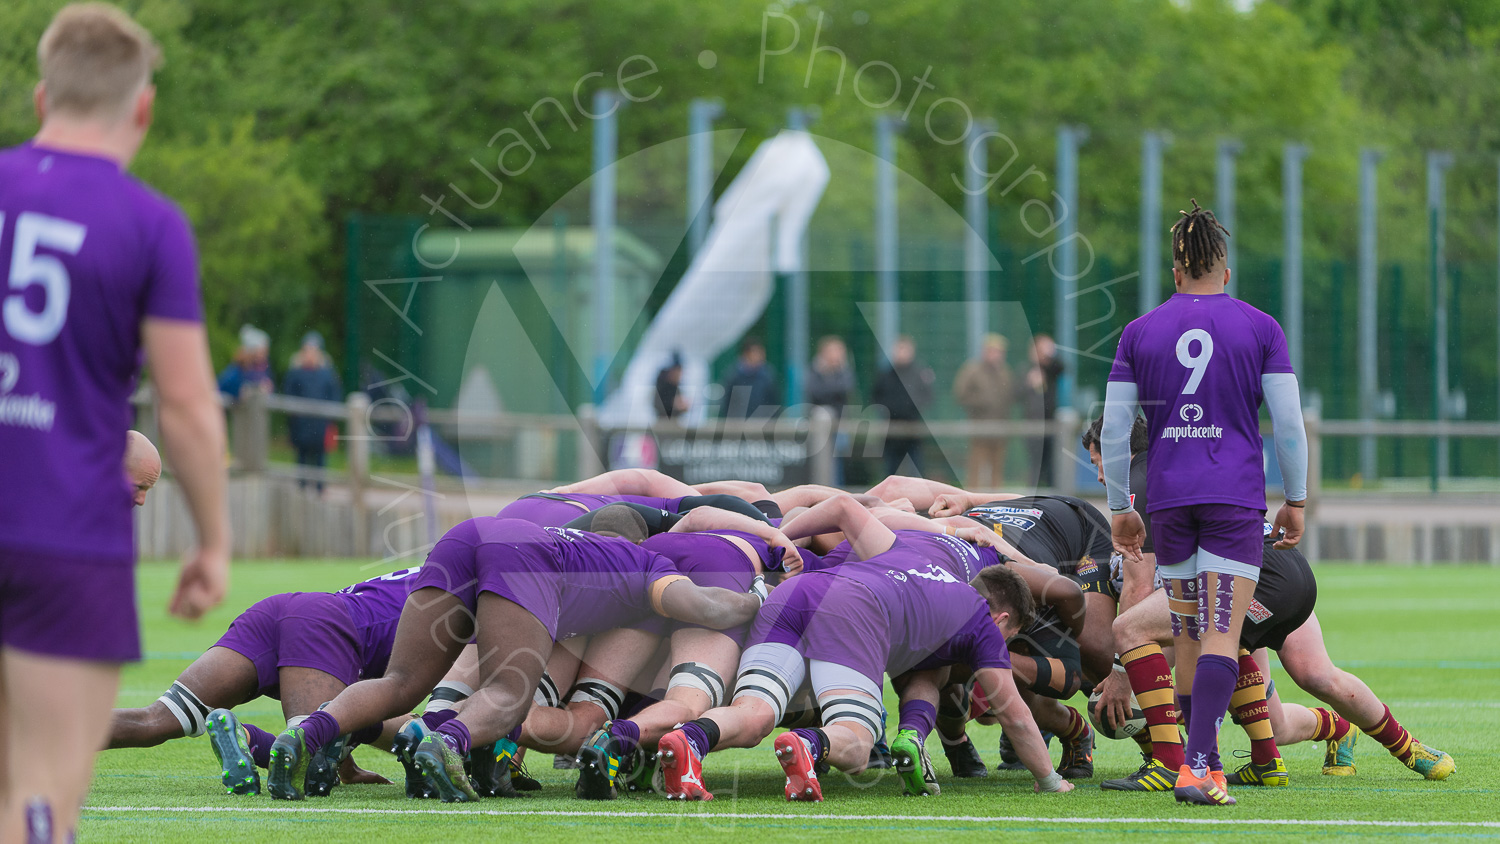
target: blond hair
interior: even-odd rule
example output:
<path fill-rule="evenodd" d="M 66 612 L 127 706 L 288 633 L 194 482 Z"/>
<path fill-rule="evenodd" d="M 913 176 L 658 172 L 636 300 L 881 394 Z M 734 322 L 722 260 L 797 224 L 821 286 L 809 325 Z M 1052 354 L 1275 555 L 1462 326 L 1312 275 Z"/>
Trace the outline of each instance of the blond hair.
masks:
<path fill-rule="evenodd" d="M 150 83 L 152 72 L 163 64 L 161 51 L 149 32 L 116 7 L 105 3 L 88 2 L 68 5 L 59 11 L 42 36 L 38 46 L 38 58 L 47 110 L 79 117 L 118 119 L 126 115 L 140 91 Z"/>

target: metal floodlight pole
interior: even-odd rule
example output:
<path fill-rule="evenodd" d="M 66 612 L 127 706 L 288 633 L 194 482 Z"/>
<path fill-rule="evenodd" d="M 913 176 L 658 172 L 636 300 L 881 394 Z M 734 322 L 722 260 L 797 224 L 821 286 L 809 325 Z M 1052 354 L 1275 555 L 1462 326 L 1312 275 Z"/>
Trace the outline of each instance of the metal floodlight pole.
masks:
<path fill-rule="evenodd" d="M 1143 315 L 1161 303 L 1162 239 L 1162 194 L 1164 149 L 1170 142 L 1170 136 L 1165 132 L 1149 131 L 1143 135 L 1140 237 L 1140 275 L 1138 293 L 1138 312 Z"/>
<path fill-rule="evenodd" d="M 601 116 L 594 119 L 593 136 L 593 165 L 594 175 L 591 185 L 591 212 L 594 235 L 595 264 L 593 313 L 595 404 L 602 403 L 608 392 L 608 371 L 614 348 L 613 318 L 614 314 L 614 279 L 616 191 L 616 173 L 614 167 L 618 152 L 617 110 L 622 100 L 614 91 L 595 91 L 593 99 L 593 114 Z"/>
<path fill-rule="evenodd" d="M 1282 322 L 1288 341 L 1289 353 L 1294 369 L 1303 374 L 1304 323 L 1303 264 L 1303 163 L 1308 153 L 1307 146 L 1290 142 L 1284 149 L 1283 172 L 1284 222 L 1284 241 Z"/>
<path fill-rule="evenodd" d="M 709 212 L 712 200 L 713 166 L 712 131 L 713 121 L 723 113 L 723 103 L 716 99 L 697 98 L 692 100 L 689 107 L 687 196 L 688 258 L 696 256 L 706 238 L 709 225 Z"/>
<path fill-rule="evenodd" d="M 875 249 L 877 288 L 877 339 L 883 352 L 888 355 L 893 347 L 899 331 L 898 231 L 895 133 L 905 125 L 901 119 L 882 114 L 876 120 L 875 227 Z"/>
<path fill-rule="evenodd" d="M 1216 165 L 1216 194 L 1214 212 L 1217 219 L 1232 233 L 1236 226 L 1236 158 L 1243 149 L 1243 144 L 1235 139 L 1228 138 L 1220 140 L 1217 146 Z M 1241 269 L 1237 263 L 1237 250 L 1236 241 L 1233 236 L 1226 238 L 1227 248 L 1226 262 L 1231 271 L 1230 279 L 1225 292 L 1234 297 L 1237 289 L 1237 275 Z"/>
<path fill-rule="evenodd" d="M 1378 337 L 1377 188 L 1376 169 L 1382 155 L 1375 149 L 1365 149 L 1360 152 L 1359 183 L 1358 324 L 1357 328 L 1359 368 L 1359 404 L 1361 421 L 1369 423 L 1375 419 L 1378 399 Z M 1360 450 L 1360 473 L 1365 482 L 1374 481 L 1378 472 L 1376 440 L 1372 434 L 1361 437 Z"/>
<path fill-rule="evenodd" d="M 967 349 L 969 358 L 977 358 L 981 352 L 984 336 L 989 329 L 989 263 L 990 255 L 987 243 L 988 223 L 988 196 L 984 186 L 984 173 L 987 169 L 987 149 L 984 142 L 984 134 L 998 129 L 993 121 L 979 121 L 973 124 L 966 147 L 965 166 L 965 213 L 968 229 L 965 234 L 965 284 Z"/>
<path fill-rule="evenodd" d="M 1058 131 L 1057 160 L 1057 200 L 1056 217 L 1060 221 L 1057 251 L 1057 274 L 1055 290 L 1056 345 L 1065 370 L 1058 380 L 1058 407 L 1071 407 L 1078 366 L 1077 311 L 1077 218 L 1079 203 L 1078 146 L 1089 137 L 1087 127 L 1063 124 Z"/>
<path fill-rule="evenodd" d="M 810 359 L 808 240 L 805 231 L 797 243 L 798 265 L 787 280 L 786 313 L 786 330 L 784 340 L 786 382 L 785 389 L 785 406 L 797 406 L 802 400 L 805 369 Z M 806 109 L 792 106 L 787 112 L 787 130 L 806 131 L 810 122 Z"/>
<path fill-rule="evenodd" d="M 1427 206 L 1429 222 L 1430 262 L 1430 278 L 1434 312 L 1434 333 L 1433 412 L 1435 421 L 1446 418 L 1449 398 L 1448 333 L 1448 305 L 1445 245 L 1445 172 L 1452 166 L 1453 156 L 1447 152 L 1429 151 L 1426 157 L 1427 171 Z M 1439 479 L 1447 477 L 1449 444 L 1447 436 L 1440 436 L 1434 439 L 1432 459 L 1431 487 L 1436 491 Z"/>

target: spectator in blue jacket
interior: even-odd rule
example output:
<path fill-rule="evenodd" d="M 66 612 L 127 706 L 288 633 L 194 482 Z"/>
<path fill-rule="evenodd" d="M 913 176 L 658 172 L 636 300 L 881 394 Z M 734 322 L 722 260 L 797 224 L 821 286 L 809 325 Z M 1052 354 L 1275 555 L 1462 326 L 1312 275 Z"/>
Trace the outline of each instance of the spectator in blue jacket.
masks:
<path fill-rule="evenodd" d="M 340 381 L 323 349 L 323 338 L 317 331 L 311 331 L 304 336 L 301 347 L 283 381 L 283 393 L 290 396 L 328 401 L 342 400 Z M 302 466 L 323 468 L 326 460 L 326 439 L 329 420 L 321 416 L 289 415 L 288 424 L 290 439 L 295 450 L 297 463 Z M 319 480 L 316 487 L 321 494 L 323 485 Z M 300 483 L 304 488 L 308 482 L 304 478 Z"/>
<path fill-rule="evenodd" d="M 726 418 L 746 419 L 751 417 L 763 407 L 773 407 L 778 404 L 778 395 L 776 382 L 767 364 L 765 347 L 759 339 L 749 337 L 741 344 L 739 357 L 733 372 L 724 385 L 724 395 L 722 405 L 722 415 Z"/>

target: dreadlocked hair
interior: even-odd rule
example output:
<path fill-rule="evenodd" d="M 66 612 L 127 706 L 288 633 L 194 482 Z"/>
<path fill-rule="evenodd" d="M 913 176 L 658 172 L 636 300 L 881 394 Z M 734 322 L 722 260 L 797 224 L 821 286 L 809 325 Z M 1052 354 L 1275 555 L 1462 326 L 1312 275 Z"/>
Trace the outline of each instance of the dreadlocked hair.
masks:
<path fill-rule="evenodd" d="M 1174 262 L 1179 263 L 1191 278 L 1199 278 L 1206 274 L 1216 261 L 1227 256 L 1227 239 L 1231 235 L 1210 210 L 1202 208 L 1192 199 L 1193 211 L 1179 211 L 1182 216 L 1171 229 L 1172 253 Z"/>

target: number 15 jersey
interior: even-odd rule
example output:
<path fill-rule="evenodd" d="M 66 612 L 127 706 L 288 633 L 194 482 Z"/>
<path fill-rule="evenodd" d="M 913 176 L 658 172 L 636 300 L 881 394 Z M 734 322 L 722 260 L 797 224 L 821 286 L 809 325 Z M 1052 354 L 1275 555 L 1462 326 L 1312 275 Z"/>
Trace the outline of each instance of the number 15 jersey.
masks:
<path fill-rule="evenodd" d="M 122 465 L 127 431 L 132 418 L 128 401 L 141 361 L 141 322 L 147 316 L 184 321 L 202 320 L 195 249 L 189 225 L 179 210 L 107 159 L 26 144 L 0 152 L 0 337 L 0 563 L 12 555 L 32 554 L 102 564 L 130 564 L 134 558 L 130 491 Z"/>
<path fill-rule="evenodd" d="M 1262 439 L 1259 430 L 1259 408 L 1263 397 L 1262 374 L 1293 372 L 1283 331 L 1273 318 L 1249 305 L 1227 295 L 1177 294 L 1124 328 L 1109 381 L 1135 383 L 1149 429 L 1148 491 L 1151 511 L 1196 504 L 1229 504 L 1263 510 L 1266 502 Z"/>

